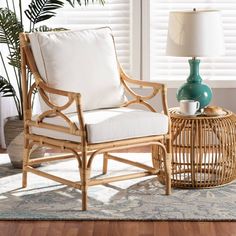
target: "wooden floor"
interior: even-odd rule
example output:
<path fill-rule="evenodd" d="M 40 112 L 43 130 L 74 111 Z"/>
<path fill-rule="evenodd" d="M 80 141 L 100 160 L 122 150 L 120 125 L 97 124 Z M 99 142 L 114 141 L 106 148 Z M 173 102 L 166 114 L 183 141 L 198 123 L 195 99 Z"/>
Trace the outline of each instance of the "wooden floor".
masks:
<path fill-rule="evenodd" d="M 236 222 L 185 222 L 177 221 L 179 222 L 167 221 L 96 221 L 0 221 L 0 236 L 77 236 L 129 236 L 149 236 L 153 235 L 162 236 L 236 236 Z M 0 154 L 6 151 L 0 148 Z M 144 150 L 138 150 L 141 152 Z"/>
<path fill-rule="evenodd" d="M 234 222 L 229 223 L 219 222 L 155 222 L 148 222 L 106 221 L 35 221 L 37 222 L 29 221 L 2 221 L 0 224 L 0 236 L 40 236 L 77 236 L 75 235 L 84 236 L 130 236 L 150 236 L 154 235 L 161 236 L 229 236 L 236 236 L 236 223 Z"/>

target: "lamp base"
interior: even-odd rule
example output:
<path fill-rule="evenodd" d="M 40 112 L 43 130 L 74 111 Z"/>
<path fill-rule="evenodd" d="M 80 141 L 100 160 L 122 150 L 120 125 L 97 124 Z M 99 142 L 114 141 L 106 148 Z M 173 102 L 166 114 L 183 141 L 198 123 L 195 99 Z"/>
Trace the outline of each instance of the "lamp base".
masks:
<path fill-rule="evenodd" d="M 200 109 L 201 109 L 207 106 L 210 102 L 212 98 L 212 91 L 210 87 L 202 82 L 202 80 L 199 74 L 199 66 L 200 60 L 198 60 L 194 58 L 194 59 L 189 60 L 190 68 L 190 74 L 188 78 L 186 83 L 181 86 L 178 90 L 176 96 L 178 101 L 183 100 L 195 100 L 200 102 Z"/>
<path fill-rule="evenodd" d="M 183 100 L 192 100 L 199 101 L 200 103 L 200 109 L 201 109 L 207 106 L 210 102 L 212 98 L 212 92 L 210 88 L 206 84 L 202 83 L 189 83 L 187 82 L 180 87 L 177 92 L 177 99 L 178 101 Z"/>

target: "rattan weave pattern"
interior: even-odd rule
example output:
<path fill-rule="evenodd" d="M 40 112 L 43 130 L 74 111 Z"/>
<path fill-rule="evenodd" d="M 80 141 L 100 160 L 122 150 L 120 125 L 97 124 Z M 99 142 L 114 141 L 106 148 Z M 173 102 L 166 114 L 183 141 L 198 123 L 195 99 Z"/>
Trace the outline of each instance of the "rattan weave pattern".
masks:
<path fill-rule="evenodd" d="M 177 107 L 169 109 L 171 118 L 172 128 L 171 126 L 172 134 L 172 186 L 188 188 L 199 188 L 212 187 L 225 184 L 230 182 L 236 178 L 236 117 L 231 111 L 225 110 L 225 115 L 215 116 L 205 116 L 204 114 L 196 116 L 186 116 L 179 114 Z"/>

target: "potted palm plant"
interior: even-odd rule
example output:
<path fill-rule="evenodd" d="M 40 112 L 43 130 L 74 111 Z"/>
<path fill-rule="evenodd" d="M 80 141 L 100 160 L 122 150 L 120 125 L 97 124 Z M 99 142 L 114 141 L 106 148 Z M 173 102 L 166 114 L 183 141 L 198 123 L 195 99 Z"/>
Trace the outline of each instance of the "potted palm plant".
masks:
<path fill-rule="evenodd" d="M 6 0 L 6 8 L 0 8 L 0 43 L 5 45 L 9 55 L 6 58 L 0 51 L 0 61 L 4 70 L 4 75 L 0 75 L 0 95 L 3 97 L 11 97 L 14 101 L 17 112 L 17 116 L 7 118 L 4 127 L 5 141 L 8 151 L 9 156 L 14 167 L 21 168 L 22 166 L 23 138 L 23 100 L 21 86 L 21 72 L 20 63 L 21 65 L 20 50 L 19 33 L 25 31 L 31 32 L 34 31 L 46 31 L 53 30 L 45 26 L 37 26 L 43 21 L 45 21 L 56 15 L 57 10 L 64 7 L 65 2 L 68 2 L 73 8 L 76 4 L 81 5 L 83 1 L 79 0 L 32 0 L 27 9 L 23 11 L 22 6 L 22 1 L 18 0 L 18 8 L 14 4 L 15 1 L 11 1 Z M 28 22 L 23 22 L 23 14 L 25 14 Z M 89 0 L 84 0 L 83 2 L 86 6 L 89 2 Z M 104 4 L 105 0 L 98 0 L 100 4 Z M 28 71 L 28 77 L 32 77 L 30 71 Z M 28 30 L 25 29 L 25 25 L 29 26 Z M 33 80 L 29 79 L 30 83 Z M 10 1 L 12 5 L 10 8 Z"/>

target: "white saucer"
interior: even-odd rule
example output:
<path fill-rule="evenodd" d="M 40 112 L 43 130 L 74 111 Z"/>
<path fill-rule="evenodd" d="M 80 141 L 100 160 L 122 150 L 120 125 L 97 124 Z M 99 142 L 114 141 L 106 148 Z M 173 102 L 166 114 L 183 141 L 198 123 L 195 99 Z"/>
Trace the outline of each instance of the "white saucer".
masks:
<path fill-rule="evenodd" d="M 182 113 L 181 112 L 178 108 L 177 113 L 178 114 L 184 116 L 196 117 L 197 116 L 203 114 L 200 112 L 196 112 L 195 114 L 191 115 L 186 114 Z"/>

